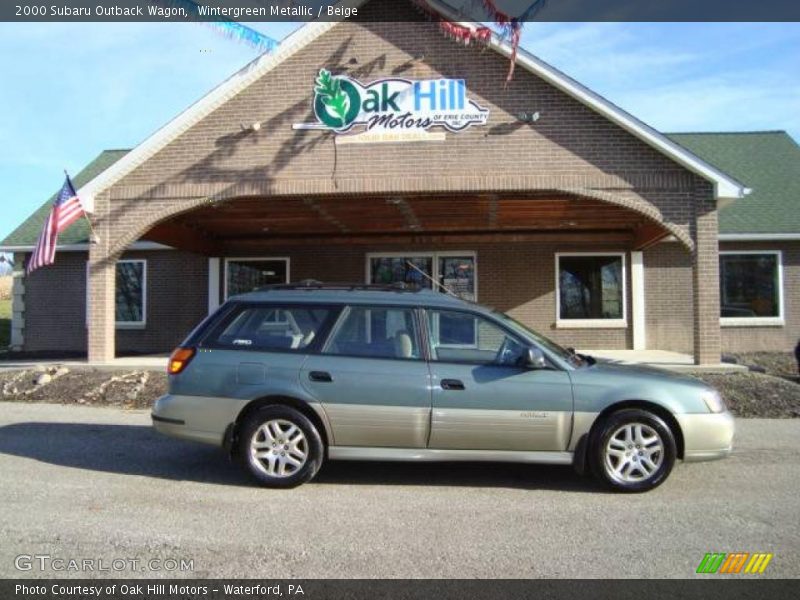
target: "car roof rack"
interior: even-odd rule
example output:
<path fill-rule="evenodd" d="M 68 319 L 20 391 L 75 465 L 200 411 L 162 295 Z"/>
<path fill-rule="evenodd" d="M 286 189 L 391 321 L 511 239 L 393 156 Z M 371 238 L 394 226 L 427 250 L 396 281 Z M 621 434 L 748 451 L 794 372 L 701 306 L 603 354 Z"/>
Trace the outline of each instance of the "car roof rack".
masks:
<path fill-rule="evenodd" d="M 368 291 L 391 292 L 402 292 L 413 293 L 422 291 L 428 289 L 413 283 L 397 282 L 386 284 L 335 283 L 329 282 L 324 282 L 312 279 L 306 279 L 294 283 L 269 285 L 259 288 L 254 291 L 261 292 L 271 291 L 318 290 L 347 291 Z"/>

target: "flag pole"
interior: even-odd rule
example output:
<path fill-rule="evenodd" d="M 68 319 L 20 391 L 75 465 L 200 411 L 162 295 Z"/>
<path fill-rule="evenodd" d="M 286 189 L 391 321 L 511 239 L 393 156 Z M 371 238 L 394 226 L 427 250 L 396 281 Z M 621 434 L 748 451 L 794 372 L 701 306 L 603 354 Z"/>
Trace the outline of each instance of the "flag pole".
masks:
<path fill-rule="evenodd" d="M 82 214 L 87 223 L 90 230 L 90 238 L 89 240 L 90 244 L 95 244 L 99 243 L 99 236 L 97 235 L 92 223 L 82 204 Z M 64 169 L 64 173 L 71 185 L 71 179 L 66 169 Z M 77 195 L 77 189 L 76 192 Z"/>

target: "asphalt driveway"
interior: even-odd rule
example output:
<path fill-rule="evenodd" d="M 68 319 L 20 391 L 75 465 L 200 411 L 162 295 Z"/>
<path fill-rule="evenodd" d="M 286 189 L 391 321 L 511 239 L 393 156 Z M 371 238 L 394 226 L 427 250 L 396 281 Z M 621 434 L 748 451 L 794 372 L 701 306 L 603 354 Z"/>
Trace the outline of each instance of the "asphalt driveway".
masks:
<path fill-rule="evenodd" d="M 630 496 L 607 493 L 563 467 L 514 465 L 327 463 L 316 482 L 288 492 L 255 488 L 244 473 L 215 449 L 162 437 L 151 431 L 148 412 L 39 404 L 0 403 L 0 577 L 82 576 L 311 577 L 692 577 L 705 552 L 771 552 L 775 555 L 764 576 L 800 577 L 800 420 L 739 420 L 735 453 L 726 461 L 678 466 L 665 486 L 647 494 Z M 52 559 L 94 560 L 95 572 L 52 571 Z M 180 561 L 193 561 L 193 572 L 173 569 Z"/>

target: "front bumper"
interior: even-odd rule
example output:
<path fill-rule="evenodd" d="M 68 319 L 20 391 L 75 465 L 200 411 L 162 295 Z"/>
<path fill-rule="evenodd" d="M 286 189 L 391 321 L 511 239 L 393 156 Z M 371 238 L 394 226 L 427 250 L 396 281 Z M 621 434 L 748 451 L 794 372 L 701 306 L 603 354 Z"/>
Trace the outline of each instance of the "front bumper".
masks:
<path fill-rule="evenodd" d="M 154 404 L 151 415 L 154 429 L 159 432 L 172 437 L 219 446 L 223 446 L 226 430 L 229 424 L 235 421 L 237 415 L 246 403 L 245 401 L 225 398 L 175 395 L 167 395 L 158 399 Z"/>
<path fill-rule="evenodd" d="M 695 462 L 720 459 L 726 457 L 732 452 L 733 440 L 735 429 L 735 422 L 731 413 L 726 411 L 722 413 L 684 414 L 675 415 L 682 430 L 684 441 L 684 462 Z"/>

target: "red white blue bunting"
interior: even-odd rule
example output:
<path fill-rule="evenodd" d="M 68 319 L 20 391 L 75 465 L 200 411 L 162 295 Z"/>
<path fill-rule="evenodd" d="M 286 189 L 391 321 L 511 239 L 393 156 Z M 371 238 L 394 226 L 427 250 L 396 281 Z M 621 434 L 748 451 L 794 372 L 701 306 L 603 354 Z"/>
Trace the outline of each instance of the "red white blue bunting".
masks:
<path fill-rule="evenodd" d="M 530 6 L 517 17 L 513 17 L 498 8 L 494 0 L 472 0 L 473 4 L 480 5 L 490 20 L 498 27 L 500 36 L 511 44 L 512 50 L 509 69 L 506 81 L 510 82 L 513 78 L 523 24 L 530 19 L 545 5 L 547 0 L 534 0 Z M 425 0 L 414 0 L 415 5 L 432 19 L 439 21 L 440 28 L 446 36 L 465 44 L 475 41 L 487 43 L 491 40 L 492 30 L 486 27 L 471 28 L 451 21 L 446 18 Z"/>
<path fill-rule="evenodd" d="M 221 20 L 217 21 L 199 21 L 225 37 L 244 43 L 262 52 L 271 52 L 279 45 L 278 41 L 260 32 L 237 21 Z M 171 7 L 184 8 L 189 15 L 198 15 L 198 5 L 191 0 L 150 0 L 151 3 Z"/>
<path fill-rule="evenodd" d="M 484 27 L 471 28 L 451 21 L 446 19 L 425 0 L 413 0 L 416 7 L 424 14 L 433 21 L 437 21 L 442 32 L 447 37 L 465 45 L 468 45 L 473 42 L 486 43 L 491 39 L 492 32 L 490 28 Z"/>

